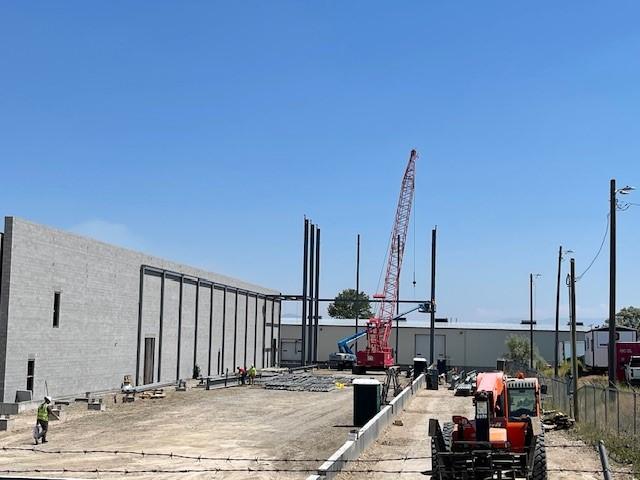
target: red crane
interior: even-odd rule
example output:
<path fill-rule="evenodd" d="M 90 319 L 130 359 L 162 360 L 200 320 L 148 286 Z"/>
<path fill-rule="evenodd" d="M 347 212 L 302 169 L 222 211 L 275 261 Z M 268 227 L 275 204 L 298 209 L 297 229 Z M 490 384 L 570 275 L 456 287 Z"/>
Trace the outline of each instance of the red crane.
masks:
<path fill-rule="evenodd" d="M 381 300 L 376 316 L 369 319 L 367 323 L 367 345 L 365 349 L 357 352 L 354 370 L 362 372 L 367 370 L 384 369 L 394 364 L 392 350 L 389 344 L 399 286 L 399 281 L 405 244 L 410 218 L 414 194 L 415 176 L 415 162 L 418 157 L 416 150 L 412 150 L 403 177 L 395 218 L 387 260 L 387 264 L 383 292 L 373 296 Z"/>

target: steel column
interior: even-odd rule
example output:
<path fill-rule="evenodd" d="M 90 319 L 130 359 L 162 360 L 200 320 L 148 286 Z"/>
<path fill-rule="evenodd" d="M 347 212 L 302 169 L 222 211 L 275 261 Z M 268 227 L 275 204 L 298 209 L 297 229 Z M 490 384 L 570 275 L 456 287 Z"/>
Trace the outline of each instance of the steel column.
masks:
<path fill-rule="evenodd" d="M 434 361 L 435 335 L 435 320 L 436 302 L 435 298 L 436 292 L 436 238 L 437 232 L 436 228 L 432 229 L 431 268 L 431 301 L 430 324 L 430 361 L 429 366 L 433 365 Z"/>
<path fill-rule="evenodd" d="M 308 321 L 307 325 L 308 335 L 307 337 L 308 341 L 308 346 L 306 346 L 306 361 L 308 364 L 312 364 L 313 347 L 312 349 L 313 341 L 313 322 L 314 314 L 313 312 L 315 303 L 314 302 L 314 282 L 315 278 L 314 273 L 315 233 L 316 229 L 315 224 L 311 223 L 310 225 L 309 254 L 308 262 L 309 266 L 308 293 Z"/>
<path fill-rule="evenodd" d="M 247 352 L 248 330 L 248 312 L 249 296 L 245 294 L 245 318 L 244 341 L 244 351 L 243 368 L 246 368 L 247 364 Z"/>
<path fill-rule="evenodd" d="M 208 355 L 208 364 L 207 375 L 211 377 L 211 354 L 213 335 L 212 336 L 213 320 L 213 311 L 214 293 L 215 287 L 212 285 L 210 289 L 210 303 L 209 322 Z"/>
<path fill-rule="evenodd" d="M 236 288 L 235 292 L 234 307 L 234 323 L 233 346 L 233 367 L 234 373 L 237 366 L 237 331 L 238 309 L 238 291 Z"/>
<path fill-rule="evenodd" d="M 138 318 L 137 341 L 136 369 L 136 375 L 135 384 L 139 386 L 140 357 L 140 355 L 142 336 L 142 326 L 143 304 L 144 275 L 145 270 L 144 266 L 140 266 L 139 293 L 139 301 Z"/>
<path fill-rule="evenodd" d="M 200 283 L 199 279 L 196 283 L 195 309 L 195 318 L 194 337 L 194 341 L 193 364 L 193 370 L 195 373 L 195 369 L 197 362 L 197 349 L 198 335 L 199 313 L 199 299 Z"/>
<path fill-rule="evenodd" d="M 307 290 L 308 268 L 308 252 L 309 230 L 309 220 L 305 218 L 304 221 L 304 235 L 303 258 L 303 273 L 302 296 L 302 305 L 301 326 L 302 330 L 301 341 L 302 345 L 301 350 L 301 365 L 306 365 L 306 352 L 305 347 L 307 339 L 306 338 L 306 327 L 307 305 Z M 272 348 L 272 342 L 269 347 Z M 273 337 L 273 329 L 272 331 L 272 339 Z"/>
<path fill-rule="evenodd" d="M 166 276 L 163 271 L 161 278 L 160 304 L 159 321 L 159 331 L 158 354 L 158 358 L 157 381 L 161 383 L 161 371 L 162 353 L 163 331 L 164 304 L 165 288 L 165 282 Z"/>
<path fill-rule="evenodd" d="M 179 301 L 178 324 L 177 350 L 176 375 L 176 381 L 180 380 L 180 368 L 181 346 L 181 331 L 182 321 L 183 299 L 184 275 L 181 275 L 180 280 Z"/>
<path fill-rule="evenodd" d="M 317 363 L 319 319 L 319 294 L 320 272 L 320 228 L 316 228 L 316 246 L 315 269 L 315 278 L 314 285 L 315 289 L 314 296 L 315 300 L 314 311 L 314 326 L 313 359 L 313 363 Z M 280 325 L 281 313 L 281 302 L 279 305 L 279 323 Z M 280 326 L 279 328 L 279 337 L 280 335 Z M 279 341 L 277 345 L 281 345 Z"/>
<path fill-rule="evenodd" d="M 222 326 L 221 350 L 221 357 L 220 372 L 224 371 L 225 359 L 225 341 L 226 319 L 227 292 L 227 288 L 226 285 L 223 289 L 223 303 Z"/>

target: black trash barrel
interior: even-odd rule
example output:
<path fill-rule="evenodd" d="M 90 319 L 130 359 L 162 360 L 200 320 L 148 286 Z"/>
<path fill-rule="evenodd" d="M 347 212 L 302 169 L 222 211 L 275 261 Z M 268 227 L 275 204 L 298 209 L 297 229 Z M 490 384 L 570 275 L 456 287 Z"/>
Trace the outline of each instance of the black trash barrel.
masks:
<path fill-rule="evenodd" d="M 420 374 L 425 372 L 427 368 L 427 361 L 425 358 L 421 357 L 414 357 L 413 359 L 414 371 L 413 378 L 416 379 Z"/>
<path fill-rule="evenodd" d="M 363 426 L 380 411 L 381 384 L 378 380 L 372 379 L 356 379 L 352 382 L 354 395 L 353 421 L 354 425 L 359 427 Z"/>
<path fill-rule="evenodd" d="M 439 373 L 437 368 L 429 368 L 427 371 L 427 389 L 434 390 L 438 390 L 439 386 Z"/>

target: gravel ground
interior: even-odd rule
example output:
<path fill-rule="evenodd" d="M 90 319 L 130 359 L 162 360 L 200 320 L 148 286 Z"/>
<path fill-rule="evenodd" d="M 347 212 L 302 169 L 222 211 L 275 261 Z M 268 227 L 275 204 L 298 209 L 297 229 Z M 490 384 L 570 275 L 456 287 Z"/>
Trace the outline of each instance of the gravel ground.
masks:
<path fill-rule="evenodd" d="M 86 403 L 70 406 L 64 421 L 50 423 L 49 443 L 37 448 L 48 451 L 63 449 L 123 450 L 153 452 L 170 452 L 198 456 L 293 459 L 325 459 L 345 441 L 352 418 L 352 391 L 351 387 L 327 392 L 296 392 L 268 390 L 255 386 L 213 390 L 192 389 L 186 392 L 168 392 L 165 399 L 137 400 L 133 403 L 115 405 L 109 396 L 106 412 L 87 411 Z M 15 469 L 58 469 L 62 468 L 91 469 L 153 469 L 262 468 L 315 469 L 320 462 L 217 461 L 168 458 L 107 453 L 64 455 L 0 450 L 0 470 Z M 154 478 L 206 479 L 247 479 L 306 478 L 309 473 L 243 472 L 164 473 L 132 474 L 74 474 L 50 473 L 57 477 L 150 479 Z M 17 416 L 14 432 L 0 432 L 0 446 L 32 448 L 31 430 L 35 420 L 35 411 Z"/>

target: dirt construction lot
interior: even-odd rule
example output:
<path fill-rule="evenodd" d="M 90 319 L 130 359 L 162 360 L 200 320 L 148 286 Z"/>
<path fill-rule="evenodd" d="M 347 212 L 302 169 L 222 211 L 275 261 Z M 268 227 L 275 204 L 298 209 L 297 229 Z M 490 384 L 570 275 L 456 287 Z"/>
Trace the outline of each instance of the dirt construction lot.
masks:
<path fill-rule="evenodd" d="M 359 462 L 355 462 L 337 477 L 341 480 L 366 479 L 385 479 L 396 478 L 404 480 L 416 480 L 430 478 L 419 473 L 431 469 L 430 457 L 431 453 L 431 444 L 428 435 L 428 418 L 438 418 L 440 422 L 451 421 L 451 414 L 458 414 L 473 418 L 474 413 L 471 397 L 454 397 L 451 391 L 441 389 L 437 391 L 421 390 L 398 418 L 404 422 L 402 426 L 391 425 L 370 448 L 361 455 Z M 573 439 L 565 432 L 548 432 L 545 436 L 548 460 L 549 480 L 602 480 L 602 473 L 592 473 L 601 469 L 598 453 L 593 449 Z M 616 474 L 616 480 L 631 479 L 631 475 Z M 372 470 L 377 473 L 362 473 L 367 470 Z M 581 470 L 580 474 L 572 470 Z M 395 473 L 379 473 L 385 471 Z"/>
<path fill-rule="evenodd" d="M 197 456 L 270 459 L 323 459 L 332 454 L 346 439 L 352 418 L 352 388 L 325 392 L 295 392 L 268 390 L 257 387 L 237 387 L 209 391 L 194 389 L 184 392 L 167 391 L 167 398 L 114 404 L 111 396 L 105 412 L 88 411 L 86 404 L 77 403 L 68 408 L 65 420 L 50 422 L 49 443 L 37 446 L 38 450 L 106 450 L 160 452 Z M 310 473 L 250 472 L 246 469 L 316 469 L 321 462 L 290 462 L 201 460 L 103 453 L 56 454 L 34 453 L 30 451 L 0 450 L 0 470 L 43 469 L 42 476 L 86 478 L 126 478 L 235 479 L 248 478 L 257 479 L 306 478 Z M 0 433 L 0 446 L 33 448 L 31 434 L 35 419 L 35 411 L 17 415 L 13 431 Z M 147 473 L 132 474 L 112 473 L 63 473 L 55 471 L 63 468 L 85 470 L 96 469 L 163 470 L 212 470 L 218 468 L 225 472 Z"/>

